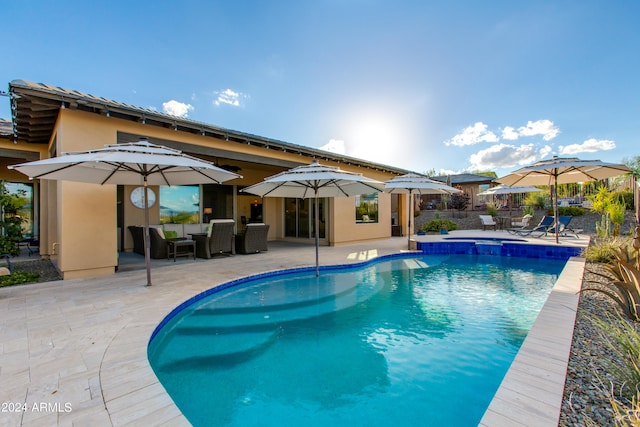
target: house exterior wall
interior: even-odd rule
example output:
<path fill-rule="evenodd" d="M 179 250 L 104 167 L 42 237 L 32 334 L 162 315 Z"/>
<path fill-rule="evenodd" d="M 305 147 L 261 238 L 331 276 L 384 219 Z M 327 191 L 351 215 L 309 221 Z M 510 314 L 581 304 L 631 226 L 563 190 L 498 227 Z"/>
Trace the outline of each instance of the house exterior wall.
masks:
<path fill-rule="evenodd" d="M 40 180 L 40 201 L 41 216 L 40 225 L 41 255 L 55 260 L 64 279 L 113 274 L 117 265 L 118 238 L 117 229 L 117 186 L 47 180 Z M 48 158 L 50 154 L 101 148 L 105 145 L 117 143 L 118 132 L 173 141 L 190 145 L 252 155 L 258 158 L 278 159 L 298 164 L 309 164 L 313 159 L 308 156 L 224 140 L 116 118 L 72 109 L 61 109 L 48 147 L 27 147 L 38 152 L 41 158 Z M 329 199 L 327 239 L 330 245 L 391 236 L 391 195 L 379 193 L 379 217 L 377 223 L 356 224 L 354 197 Z M 264 221 L 270 224 L 269 240 L 284 239 L 283 198 L 266 198 L 262 200 Z M 128 225 L 138 225 L 144 222 L 143 211 L 131 205 L 129 195 L 136 186 L 125 186 L 121 204 L 124 218 L 123 249 L 130 250 L 133 246 L 132 236 L 126 230 Z M 244 179 L 229 181 L 226 185 L 249 186 L 284 169 L 257 163 L 254 167 L 241 170 Z M 358 173 L 382 181 L 392 178 L 392 174 L 320 159 L 322 163 Z M 243 207 L 257 196 L 240 194 L 236 196 L 235 218 L 239 226 L 240 215 L 248 216 Z M 17 172 L 4 169 L 0 174 L 0 178 L 27 182 L 27 177 Z M 150 224 L 159 224 L 159 202 L 150 209 Z M 400 215 L 400 222 L 406 234 L 406 215 Z M 2 141 L 0 147 L 10 149 L 13 144 Z M 401 205 L 407 200 L 403 195 L 400 200 Z M 151 187 L 159 195 L 159 188 Z"/>

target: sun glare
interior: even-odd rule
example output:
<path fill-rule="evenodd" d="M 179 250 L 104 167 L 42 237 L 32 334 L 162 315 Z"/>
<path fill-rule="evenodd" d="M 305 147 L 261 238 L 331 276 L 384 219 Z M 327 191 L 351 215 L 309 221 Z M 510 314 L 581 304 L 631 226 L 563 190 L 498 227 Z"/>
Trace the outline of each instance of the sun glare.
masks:
<path fill-rule="evenodd" d="M 346 148 L 349 155 L 383 163 L 389 163 L 390 158 L 398 151 L 399 147 L 403 142 L 402 131 L 391 115 L 381 114 L 368 114 L 356 118 L 349 124 L 349 131 L 347 137 L 344 139 Z"/>

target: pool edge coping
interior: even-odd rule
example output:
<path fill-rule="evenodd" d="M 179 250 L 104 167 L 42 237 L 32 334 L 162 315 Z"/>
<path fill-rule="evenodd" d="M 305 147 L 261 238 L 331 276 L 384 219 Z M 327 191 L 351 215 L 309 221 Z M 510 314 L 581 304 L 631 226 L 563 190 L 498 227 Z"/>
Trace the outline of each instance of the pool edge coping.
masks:
<path fill-rule="evenodd" d="M 557 426 L 561 415 L 565 384 L 575 324 L 586 260 L 582 257 L 570 257 L 551 292 L 485 413 L 479 425 L 485 427 L 494 427 L 519 425 L 526 426 Z"/>

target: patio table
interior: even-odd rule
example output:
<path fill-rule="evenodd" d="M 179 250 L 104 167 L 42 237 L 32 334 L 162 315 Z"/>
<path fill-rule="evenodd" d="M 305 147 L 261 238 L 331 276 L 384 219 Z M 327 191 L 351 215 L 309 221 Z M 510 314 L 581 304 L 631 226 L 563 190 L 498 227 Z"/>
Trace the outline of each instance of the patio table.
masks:
<path fill-rule="evenodd" d="M 193 256 L 194 261 L 196 258 L 196 244 L 194 240 L 188 239 L 184 239 L 180 240 L 171 240 L 166 243 L 168 243 L 167 260 L 172 256 L 175 263 L 176 257 L 181 256 Z M 179 248 L 184 248 L 180 250 Z"/>

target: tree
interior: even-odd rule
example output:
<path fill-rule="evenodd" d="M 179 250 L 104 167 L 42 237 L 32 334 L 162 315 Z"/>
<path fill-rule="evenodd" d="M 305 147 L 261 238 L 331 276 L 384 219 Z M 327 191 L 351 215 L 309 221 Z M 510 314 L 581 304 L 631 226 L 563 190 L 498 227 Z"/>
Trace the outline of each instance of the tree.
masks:
<path fill-rule="evenodd" d="M 468 206 L 470 200 L 470 196 L 465 193 L 453 193 L 450 197 L 450 207 L 455 210 L 462 211 L 466 210 Z"/>
<path fill-rule="evenodd" d="M 7 191 L 5 181 L 0 181 L 0 255 L 7 254 L 14 256 L 19 255 L 20 251 L 17 243 L 23 238 L 22 229 L 23 218 L 18 215 L 18 211 L 28 203 L 23 190 L 16 194 L 12 194 Z"/>

